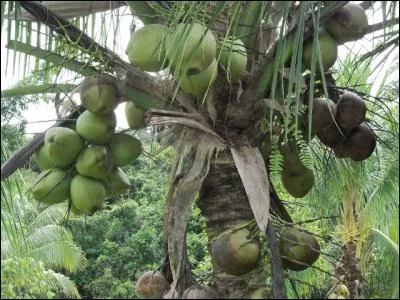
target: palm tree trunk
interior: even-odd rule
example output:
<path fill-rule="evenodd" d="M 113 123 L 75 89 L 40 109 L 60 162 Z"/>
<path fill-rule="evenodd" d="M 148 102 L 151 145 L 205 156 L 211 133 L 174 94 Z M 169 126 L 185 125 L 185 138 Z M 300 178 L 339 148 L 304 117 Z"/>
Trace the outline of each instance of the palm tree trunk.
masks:
<path fill-rule="evenodd" d="M 252 211 L 241 180 L 231 155 L 229 152 L 224 152 L 217 157 L 211 164 L 209 173 L 202 186 L 200 193 L 198 204 L 206 221 L 207 233 L 209 242 L 225 231 L 254 219 Z M 222 271 L 217 265 L 213 264 L 214 272 L 210 285 L 218 293 L 220 298 L 231 299 L 246 298 L 253 288 L 257 288 L 261 286 L 265 286 L 265 281 L 267 277 L 266 273 L 260 263 L 258 268 L 242 276 L 236 276 L 230 275 Z"/>

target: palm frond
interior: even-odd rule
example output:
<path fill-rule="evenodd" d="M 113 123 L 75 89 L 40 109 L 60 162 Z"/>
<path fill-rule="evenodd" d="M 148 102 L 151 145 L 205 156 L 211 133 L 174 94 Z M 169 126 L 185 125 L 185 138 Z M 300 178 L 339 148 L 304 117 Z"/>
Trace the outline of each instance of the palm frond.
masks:
<path fill-rule="evenodd" d="M 36 215 L 35 219 L 31 222 L 29 228 L 30 232 L 31 232 L 40 228 L 47 225 L 54 224 L 61 224 L 65 219 L 67 211 L 68 205 L 68 204 L 64 202 L 64 203 L 55 204 L 48 207 Z"/>
<path fill-rule="evenodd" d="M 80 296 L 77 288 L 74 282 L 68 277 L 62 274 L 55 272 L 51 270 L 48 270 L 49 277 L 50 281 L 49 284 L 56 290 L 63 294 L 68 298 L 75 298 L 80 299 Z"/>
<path fill-rule="evenodd" d="M 33 258 L 43 262 L 46 267 L 54 269 L 59 269 L 64 268 L 71 272 L 75 272 L 82 269 L 86 266 L 86 259 L 83 252 L 81 248 L 74 243 L 69 241 L 59 241 L 50 244 L 46 244 L 42 246 L 33 249 L 29 249 L 28 255 Z"/>

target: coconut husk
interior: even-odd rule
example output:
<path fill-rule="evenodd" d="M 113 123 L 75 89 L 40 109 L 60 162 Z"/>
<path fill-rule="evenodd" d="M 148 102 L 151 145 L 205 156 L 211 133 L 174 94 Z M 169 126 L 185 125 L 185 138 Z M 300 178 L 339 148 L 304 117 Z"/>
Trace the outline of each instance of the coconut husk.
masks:
<path fill-rule="evenodd" d="M 364 120 L 366 115 L 366 107 L 364 102 L 362 98 L 355 94 L 354 93 L 346 92 L 339 100 L 337 104 L 337 113 L 336 118 L 339 125 L 343 128 L 347 129 L 351 129 L 355 128 L 361 124 Z"/>
<path fill-rule="evenodd" d="M 354 129 L 348 139 L 347 143 L 349 150 L 349 156 L 352 160 L 357 161 L 361 161 L 367 159 L 373 152 L 376 146 L 376 138 L 374 132 L 364 124 L 362 124 L 355 129 Z"/>

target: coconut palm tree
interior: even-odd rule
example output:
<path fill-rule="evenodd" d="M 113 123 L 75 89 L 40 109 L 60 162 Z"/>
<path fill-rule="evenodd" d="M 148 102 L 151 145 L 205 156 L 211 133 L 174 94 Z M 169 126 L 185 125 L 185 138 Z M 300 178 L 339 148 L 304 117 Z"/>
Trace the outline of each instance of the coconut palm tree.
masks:
<path fill-rule="evenodd" d="M 316 97 L 328 97 L 337 102 L 344 89 L 336 84 L 337 74 L 324 69 L 325 63 L 335 57 L 335 42 L 330 38 L 330 46 L 325 44 L 316 29 L 335 21 L 346 2 L 307 1 L 295 2 L 191 2 L 149 1 L 107 2 L 107 7 L 96 4 L 68 2 L 38 2 L 2 2 L 2 25 L 5 16 L 8 24 L 15 21 L 15 31 L 8 29 L 8 48 L 22 55 L 18 62 L 24 62 L 29 55 L 48 62 L 47 78 L 61 70 L 69 70 L 86 77 L 101 73 L 112 74 L 123 88 L 123 101 L 132 101 L 140 108 L 146 111 L 146 125 L 158 126 L 161 142 L 175 148 L 176 153 L 164 221 L 165 249 L 168 256 L 163 271 L 171 285 L 167 296 L 181 295 L 186 288 L 197 283 L 191 273 L 186 254 L 185 236 L 190 209 L 198 194 L 198 205 L 206 219 L 210 251 L 216 238 L 227 231 L 255 221 L 260 231 L 267 233 L 275 297 L 285 297 L 281 265 L 273 227 L 269 221 L 269 213 L 289 223 L 293 221 L 275 190 L 276 182 L 283 169 L 283 158 L 279 146 L 294 140 L 300 152 L 300 160 L 305 167 L 312 168 L 313 162 L 319 159 L 310 152 L 312 132 L 312 110 L 306 105 Z M 166 24 L 170 33 L 162 35 L 170 55 L 162 61 L 170 70 L 154 76 L 127 62 L 106 47 L 110 28 L 114 30 L 113 37 L 119 37 L 121 13 L 130 13 L 144 24 Z M 361 56 L 353 57 L 354 61 L 363 61 L 385 55 L 378 66 L 382 66 L 398 43 L 397 2 L 367 2 L 360 5 L 372 15 L 375 10 L 381 11 L 383 21 L 369 24 L 361 33 L 371 33 L 372 47 Z M 220 62 L 217 69 L 209 61 L 208 77 L 203 77 L 198 66 L 203 62 L 195 60 L 200 41 L 191 52 L 187 61 L 196 64 L 197 68 L 186 68 L 184 73 L 176 61 L 186 48 L 185 30 L 197 27 L 196 23 L 201 23 L 211 30 L 217 40 L 215 56 Z M 238 298 L 246 296 L 252 289 L 265 284 L 265 274 L 261 266 L 246 275 L 229 276 L 214 262 L 214 273 L 210 284 L 222 298 Z M 56 86 L 51 80 L 25 89 L 12 89 L 2 92 L 3 96 L 18 94 L 51 93 L 75 91 L 76 85 L 62 83 L 57 75 Z M 2 180 L 23 163 L 43 143 L 43 136 L 39 136 L 21 149 L 15 156 L 2 166 Z M 102 13 L 100 37 L 94 37 L 97 20 L 91 12 L 110 11 L 112 27 L 108 27 L 104 12 Z M 244 71 L 234 69 L 238 64 L 233 61 L 236 55 L 248 57 Z M 46 26 L 43 34 L 44 44 L 39 34 L 34 42 L 32 28 L 40 32 Z M 187 24 L 180 34 L 172 34 L 179 23 Z M 308 51 L 307 69 L 302 57 Z M 76 118 L 78 111 L 72 111 L 68 118 Z M 329 149 L 324 148 L 322 156 L 333 153 Z M 223 63 L 224 51 L 228 53 L 227 63 Z M 146 53 L 132 55 L 135 60 Z M 241 75 L 240 80 L 234 80 L 236 72 Z M 239 37 L 243 44 L 233 41 Z M 208 45 L 213 43 L 205 36 Z M 56 126 L 64 125 L 62 120 Z M 370 98 L 376 102 L 381 99 Z"/>

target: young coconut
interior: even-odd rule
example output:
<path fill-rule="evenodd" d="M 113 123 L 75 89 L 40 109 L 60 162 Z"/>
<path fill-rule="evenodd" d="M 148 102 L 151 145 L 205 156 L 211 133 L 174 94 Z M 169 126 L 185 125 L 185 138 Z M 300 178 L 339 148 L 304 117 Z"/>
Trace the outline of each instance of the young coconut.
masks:
<path fill-rule="evenodd" d="M 165 42 L 167 38 L 168 29 L 165 25 L 159 24 L 151 24 L 143 26 L 132 34 L 125 53 L 128 55 L 129 60 L 132 65 L 148 72 L 157 72 L 167 67 L 165 47 Z"/>
<path fill-rule="evenodd" d="M 218 294 L 211 288 L 207 286 L 192 286 L 184 291 L 182 297 L 182 299 L 218 299 Z"/>
<path fill-rule="evenodd" d="M 35 152 L 35 160 L 41 171 L 47 170 L 52 168 L 56 166 L 55 162 L 50 159 L 48 152 L 48 145 L 44 144 L 40 147 L 40 149 Z"/>
<path fill-rule="evenodd" d="M 335 295 L 340 296 L 344 297 L 341 299 L 345 299 L 350 298 L 350 292 L 346 285 L 342 284 L 338 284 L 334 289 L 332 293 L 337 294 Z M 340 298 L 336 298 L 338 299 Z"/>
<path fill-rule="evenodd" d="M 246 72 L 247 60 L 247 52 L 243 42 L 239 39 L 229 39 L 225 41 L 225 45 L 222 48 L 220 57 L 219 62 L 224 66 L 227 73 L 228 78 L 230 82 L 235 82 L 239 80 Z"/>
<path fill-rule="evenodd" d="M 230 233 L 224 234 L 215 240 L 211 249 L 211 255 L 213 262 L 225 272 L 232 275 L 241 276 L 251 271 L 257 267 L 260 259 L 260 248 L 259 241 L 250 237 L 250 231 L 246 228 L 236 230 Z"/>
<path fill-rule="evenodd" d="M 336 113 L 336 104 L 331 100 L 327 98 L 316 98 L 313 100 L 312 121 L 312 130 L 316 133 L 320 132 L 324 128 L 330 124 L 335 119 Z"/>
<path fill-rule="evenodd" d="M 47 147 L 47 153 L 50 158 L 54 163 L 56 167 L 65 167 L 71 165 L 75 160 L 78 155 L 81 151 L 83 147 L 83 141 L 77 133 L 77 132 L 69 128 L 61 127 L 51 127 L 46 133 L 44 139 L 45 146 Z"/>
<path fill-rule="evenodd" d="M 373 152 L 376 146 L 376 139 L 373 131 L 365 125 L 361 123 L 361 125 L 353 130 L 349 137 L 347 141 L 348 149 L 348 155 L 352 160 L 357 161 L 361 161 L 367 159 Z"/>
<path fill-rule="evenodd" d="M 317 260 L 319 256 L 320 246 L 317 240 L 310 234 L 299 230 L 293 227 L 291 227 L 286 229 L 281 232 L 279 242 L 279 246 L 280 254 L 283 266 L 291 270 L 298 271 L 304 270 L 311 265 Z"/>
<path fill-rule="evenodd" d="M 330 34 L 335 38 L 338 43 L 343 43 L 351 41 L 355 41 L 363 37 L 367 31 L 368 25 L 368 21 L 367 16 L 364 10 L 360 5 L 350 2 L 349 2 L 337 11 L 327 20 L 326 27 Z"/>
<path fill-rule="evenodd" d="M 338 124 L 343 128 L 347 129 L 351 129 L 356 127 L 361 124 L 364 120 L 366 115 L 366 107 L 364 102 L 362 98 L 355 94 L 350 92 L 346 92 L 339 100 L 337 103 L 337 114 L 336 116 Z"/>
<path fill-rule="evenodd" d="M 166 50 L 167 56 L 171 62 L 171 64 L 178 74 L 183 71 L 189 74 L 195 74 L 200 72 L 212 63 L 216 56 L 216 49 L 217 47 L 215 38 L 212 32 L 202 25 L 198 23 L 191 24 L 181 23 L 176 25 L 173 31 L 166 40 Z"/>
<path fill-rule="evenodd" d="M 83 213 L 77 209 L 73 203 L 71 205 L 71 213 L 72 213 L 77 216 L 83 215 Z"/>
<path fill-rule="evenodd" d="M 67 173 L 60 169 L 55 168 L 53 169 L 42 171 L 36 179 L 31 189 L 34 199 L 47 204 L 52 204 L 59 203 L 70 197 L 69 196 L 70 192 L 71 176 Z"/>
<path fill-rule="evenodd" d="M 322 28 L 318 32 L 318 37 L 320 49 L 320 53 L 322 58 L 323 68 L 324 70 L 328 70 L 330 68 L 335 64 L 337 57 L 338 53 L 338 49 L 336 41 L 327 31 Z M 311 63 L 313 44 L 313 37 L 311 37 L 303 44 L 303 51 L 302 56 L 304 67 L 311 70 Z M 320 72 L 319 64 L 319 60 L 317 55 L 316 57 L 316 72 Z"/>
<path fill-rule="evenodd" d="M 134 161 L 142 152 L 142 146 L 140 141 L 132 136 L 124 133 L 115 134 L 110 141 L 109 145 L 111 152 L 113 160 L 115 166 L 119 166 L 119 167 L 127 165 Z"/>
<path fill-rule="evenodd" d="M 98 210 L 102 208 L 104 203 L 106 191 L 104 185 L 100 181 L 87 177 L 78 174 L 74 176 L 71 182 L 70 194 L 72 202 L 76 209 L 82 213 L 87 214 L 91 214 Z"/>
<path fill-rule="evenodd" d="M 279 146 L 279 150 L 283 156 L 284 158 L 283 170 L 289 172 L 293 173 L 293 176 L 299 176 L 304 173 L 305 166 L 301 163 L 300 156 L 300 150 L 297 145 L 295 140 L 293 136 L 289 141 L 284 144 L 280 144 Z"/>
<path fill-rule="evenodd" d="M 106 189 L 106 196 L 117 196 L 124 193 L 130 186 L 130 184 L 129 180 L 127 176 L 122 170 L 122 169 L 117 167 L 112 170 L 112 171 L 109 176 L 102 180 L 102 182 L 104 185 Z"/>
<path fill-rule="evenodd" d="M 151 271 L 147 271 L 139 278 L 136 284 L 135 288 L 136 294 L 140 297 L 147 299 L 161 299 L 169 284 L 161 272 L 156 271 L 156 272 Z"/>
<path fill-rule="evenodd" d="M 198 96 L 202 96 L 207 91 L 208 87 L 213 84 L 217 76 L 217 61 L 214 59 L 210 65 L 200 72 L 192 75 L 188 73 L 184 74 L 182 80 L 180 84 L 180 88 L 186 93 Z"/>
<path fill-rule="evenodd" d="M 79 174 L 96 179 L 104 179 L 109 175 L 112 170 L 113 166 L 113 162 L 111 154 L 105 146 L 95 145 L 97 146 L 93 146 L 85 148 L 77 159 L 75 165 L 75 167 Z"/>
<path fill-rule="evenodd" d="M 85 139 L 96 144 L 104 144 L 108 143 L 111 139 L 114 133 L 116 125 L 116 116 L 114 112 L 111 112 L 107 114 L 95 114 L 87 110 L 78 117 L 76 124 L 77 132 Z"/>
<path fill-rule="evenodd" d="M 121 96 L 115 79 L 108 75 L 102 75 L 98 77 L 87 77 L 82 83 L 80 89 L 80 97 L 83 107 L 92 113 L 105 114 L 112 112 L 117 107 L 119 100 Z"/>
<path fill-rule="evenodd" d="M 249 295 L 248 299 L 271 299 L 273 295 L 271 293 L 271 289 L 269 289 L 266 287 L 261 287 L 252 291 Z"/>
<path fill-rule="evenodd" d="M 308 193 L 312 188 L 314 184 L 315 179 L 313 171 L 309 169 L 303 167 L 303 172 L 299 174 L 297 171 L 289 171 L 284 169 L 281 174 L 281 179 L 283 184 L 285 188 L 289 194 L 296 198 L 301 198 L 308 194 Z"/>
<path fill-rule="evenodd" d="M 129 100 L 126 104 L 125 109 L 125 114 L 127 122 L 129 126 L 129 128 L 134 129 L 138 129 L 143 127 L 144 125 L 143 121 L 144 121 L 145 114 L 145 110 L 142 109 L 137 107 L 134 102 L 130 101 Z"/>

